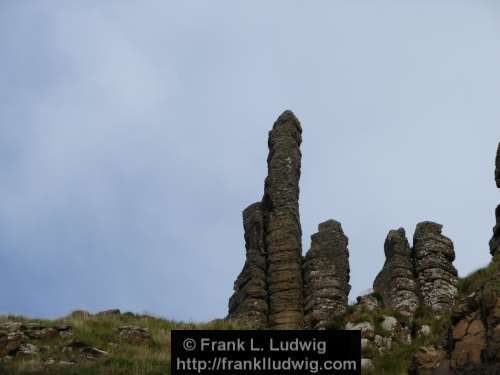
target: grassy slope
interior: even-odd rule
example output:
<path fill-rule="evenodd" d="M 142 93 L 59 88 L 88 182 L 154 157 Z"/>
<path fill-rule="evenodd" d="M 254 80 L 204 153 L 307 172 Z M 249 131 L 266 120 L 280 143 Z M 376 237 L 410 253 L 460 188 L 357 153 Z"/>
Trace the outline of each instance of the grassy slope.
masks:
<path fill-rule="evenodd" d="M 19 374 L 108 375 L 131 374 L 135 375 L 152 374 L 169 374 L 170 361 L 170 330 L 175 329 L 242 329 L 251 328 L 236 322 L 218 321 L 202 324 L 197 324 L 169 321 L 148 316 L 128 314 L 103 316 L 88 316 L 76 314 L 54 321 L 38 321 L 49 327 L 62 323 L 72 325 L 74 329 L 74 338 L 110 353 L 108 357 L 94 361 L 85 361 L 79 360 L 77 366 L 44 368 L 41 364 L 49 358 L 59 361 L 78 358 L 73 353 L 61 353 L 60 349 L 64 339 L 59 337 L 41 340 L 30 341 L 39 347 L 47 346 L 51 348 L 33 358 L 17 359 L 7 364 L 0 364 L 0 374 Z M 418 327 L 424 324 L 431 326 L 432 335 L 415 339 L 411 344 L 397 344 L 387 353 L 375 356 L 374 363 L 376 367 L 375 375 L 406 375 L 414 354 L 420 346 L 441 344 L 449 327 L 450 320 L 447 315 L 438 320 L 431 313 L 421 310 L 417 314 L 414 324 Z M 460 280 L 459 289 L 462 297 L 484 286 L 500 290 L 500 256 L 488 266 L 474 272 Z M 134 345 L 119 338 L 116 332 L 117 328 L 126 325 L 133 325 L 148 328 L 153 340 L 149 345 Z M 371 321 L 374 325 L 376 333 L 380 333 L 380 323 L 384 315 L 397 315 L 388 310 L 382 310 L 375 313 L 365 313 L 349 316 L 350 321 Z M 26 322 L 34 322 L 23 317 L 0 317 L 0 323 L 5 320 Z M 339 322 L 339 328 L 344 322 Z"/>
<path fill-rule="evenodd" d="M 0 321 L 40 322 L 48 327 L 63 323 L 72 325 L 74 333 L 72 338 L 82 341 L 91 346 L 109 352 L 109 356 L 95 361 L 85 361 L 78 352 L 61 352 L 62 344 L 72 339 L 58 337 L 41 340 L 29 340 L 39 348 L 46 346 L 49 349 L 33 357 L 18 359 L 0 365 L 0 374 L 51 374 L 105 375 L 132 374 L 136 375 L 149 374 L 170 374 L 170 330 L 175 329 L 241 329 L 250 328 L 237 323 L 218 320 L 203 324 L 196 324 L 170 321 L 147 316 L 142 316 L 130 314 L 98 316 L 88 316 L 76 314 L 59 320 L 51 321 L 31 320 L 21 317 L 0 317 Z M 132 325 L 147 328 L 152 336 L 152 343 L 139 345 L 130 343 L 120 338 L 117 333 L 117 328 L 126 325 Z M 42 364 L 49 358 L 59 361 L 76 360 L 77 364 L 69 366 L 52 365 L 48 367 Z"/>

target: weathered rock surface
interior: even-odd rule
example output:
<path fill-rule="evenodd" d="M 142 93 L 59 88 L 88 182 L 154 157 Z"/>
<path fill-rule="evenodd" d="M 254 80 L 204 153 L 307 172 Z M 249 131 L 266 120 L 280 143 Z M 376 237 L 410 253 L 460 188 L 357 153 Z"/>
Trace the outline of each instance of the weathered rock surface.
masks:
<path fill-rule="evenodd" d="M 386 260 L 382 270 L 377 276 L 374 282 L 373 290 L 381 295 L 385 305 L 390 307 L 402 314 L 408 316 L 413 316 L 419 304 L 418 291 L 418 286 L 415 278 L 411 250 L 403 228 L 390 231 L 384 243 L 384 249 Z"/>
<path fill-rule="evenodd" d="M 357 297 L 357 302 L 355 306 L 355 308 L 360 309 L 364 309 L 368 311 L 373 311 L 381 307 L 381 303 L 378 298 L 374 296 L 373 293 L 372 293 L 360 296 Z"/>
<path fill-rule="evenodd" d="M 325 329 L 333 318 L 343 315 L 347 308 L 350 288 L 349 281 L 349 267 L 348 239 L 344 234 L 340 223 L 332 219 L 318 225 L 318 232 L 311 236 L 311 247 L 305 256 L 303 264 L 304 286 L 304 319 L 306 328 Z"/>
<path fill-rule="evenodd" d="M 302 128 L 298 120 L 291 111 L 285 111 L 277 120 L 269 134 L 268 144 L 269 148 L 268 165 L 268 175 L 265 182 L 265 191 L 263 200 L 264 210 L 264 237 L 268 260 L 267 271 L 267 280 L 269 300 L 269 323 L 271 328 L 280 329 L 294 329 L 303 327 L 303 307 L 302 290 L 303 286 L 302 273 L 301 227 L 299 216 L 299 183 L 301 163 L 301 154 L 300 149 Z"/>
<path fill-rule="evenodd" d="M 429 308 L 434 312 L 439 314 L 450 310 L 455 301 L 457 293 L 458 277 L 457 271 L 453 265 L 453 261 L 455 257 L 454 249 L 452 241 L 441 233 L 442 229 L 442 225 L 428 221 L 417 224 L 413 240 L 413 248 L 415 260 L 415 269 L 418 285 L 422 299 L 423 304 Z"/>
<path fill-rule="evenodd" d="M 413 359 L 412 366 L 410 370 L 410 375 L 452 375 L 453 373 L 450 368 L 448 359 L 447 358 L 447 354 L 443 348 L 432 346 L 419 348 Z"/>
<path fill-rule="evenodd" d="M 500 373 L 500 294 L 494 290 L 488 290 L 484 292 L 474 293 L 460 301 L 453 310 L 452 315 L 452 319 L 453 325 L 451 331 L 450 343 L 451 351 L 451 367 L 461 374 L 496 374 Z"/>
<path fill-rule="evenodd" d="M 260 202 L 251 205 L 244 210 L 243 215 L 243 220 L 245 235 L 246 259 L 243 269 L 234 284 L 234 293 L 229 302 L 229 318 L 236 319 L 244 319 L 258 326 L 267 326 L 268 306 L 267 284 L 266 275 L 267 262 L 264 244 L 264 229 L 262 205 Z"/>
<path fill-rule="evenodd" d="M 138 344 L 146 343 L 151 341 L 152 339 L 148 329 L 137 326 L 129 325 L 127 326 L 123 326 L 118 328 L 118 332 L 120 337 L 128 341 Z"/>

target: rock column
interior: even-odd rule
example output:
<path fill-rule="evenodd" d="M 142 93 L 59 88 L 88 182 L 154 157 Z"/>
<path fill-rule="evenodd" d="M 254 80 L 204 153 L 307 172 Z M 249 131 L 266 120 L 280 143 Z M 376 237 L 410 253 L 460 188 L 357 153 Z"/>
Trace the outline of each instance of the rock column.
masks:
<path fill-rule="evenodd" d="M 373 290 L 382 296 L 384 304 L 394 309 L 405 316 L 413 316 L 419 304 L 418 291 L 418 286 L 415 278 L 411 250 L 403 228 L 390 231 L 384 243 L 384 249 L 386 260 L 383 269 L 377 276 L 374 282 Z"/>
<path fill-rule="evenodd" d="M 311 236 L 311 247 L 305 256 L 303 264 L 304 286 L 304 299 L 305 327 L 311 329 L 323 329 L 327 327 L 329 322 L 336 317 L 342 315 L 346 312 L 350 288 L 349 281 L 349 267 L 348 238 L 344 235 L 340 222 L 329 220 L 319 225 L 318 232 Z"/>
<path fill-rule="evenodd" d="M 455 258 L 454 248 L 452 241 L 441 233 L 442 229 L 442 225 L 427 221 L 417 224 L 413 240 L 414 244 L 413 250 L 414 252 L 416 273 L 423 304 L 429 308 L 435 313 L 439 314 L 450 310 L 455 300 L 457 294 L 458 274 L 452 262 Z"/>
<path fill-rule="evenodd" d="M 299 183 L 301 163 L 301 154 L 300 149 L 302 128 L 298 120 L 291 111 L 285 111 L 277 120 L 269 134 L 268 144 L 269 148 L 268 165 L 268 175 L 265 182 L 265 192 L 263 200 L 264 210 L 264 236 L 268 259 L 267 272 L 267 280 L 269 299 L 269 323 L 271 328 L 278 329 L 299 329 L 303 327 L 302 273 L 301 268 L 302 258 L 301 251 L 301 227 L 299 217 Z"/>
<path fill-rule="evenodd" d="M 264 233 L 262 203 L 258 202 L 251 205 L 243 211 L 243 221 L 245 234 L 246 260 L 243 269 L 234 284 L 234 293 L 229 302 L 229 318 L 243 319 L 251 322 L 257 326 L 262 327 L 267 327 L 268 303 L 267 299 L 266 270 L 266 257 L 264 245 Z"/>

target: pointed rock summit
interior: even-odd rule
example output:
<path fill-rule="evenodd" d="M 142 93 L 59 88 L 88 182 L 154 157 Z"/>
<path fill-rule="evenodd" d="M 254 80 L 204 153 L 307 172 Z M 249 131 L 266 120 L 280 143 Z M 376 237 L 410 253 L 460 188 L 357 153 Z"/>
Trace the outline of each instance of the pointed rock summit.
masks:
<path fill-rule="evenodd" d="M 298 120 L 291 111 L 285 111 L 277 120 L 269 134 L 268 142 L 269 152 L 267 161 L 268 165 L 268 175 L 265 182 L 265 191 L 263 199 L 264 213 L 264 240 L 267 253 L 267 281 L 269 297 L 269 323 L 271 328 L 282 329 L 290 329 L 303 328 L 302 283 L 301 228 L 299 216 L 299 182 L 301 170 L 301 154 L 300 150 L 302 129 Z"/>
<path fill-rule="evenodd" d="M 291 111 L 285 111 L 278 118 L 268 136 L 269 153 L 267 158 L 268 174 L 265 180 L 263 200 L 250 206 L 243 213 L 246 249 L 246 262 L 234 285 L 234 293 L 229 302 L 229 318 L 244 319 L 258 326 L 275 329 L 302 329 L 306 320 L 306 328 L 325 328 L 332 319 L 345 313 L 348 301 L 349 285 L 348 241 L 338 221 L 330 220 L 320 224 L 318 228 L 319 232 L 313 235 L 311 248 L 305 258 L 302 257 L 302 234 L 299 211 L 299 182 L 301 171 L 301 156 L 302 130 L 300 122 Z M 304 320 L 304 308 L 307 316 Z"/>

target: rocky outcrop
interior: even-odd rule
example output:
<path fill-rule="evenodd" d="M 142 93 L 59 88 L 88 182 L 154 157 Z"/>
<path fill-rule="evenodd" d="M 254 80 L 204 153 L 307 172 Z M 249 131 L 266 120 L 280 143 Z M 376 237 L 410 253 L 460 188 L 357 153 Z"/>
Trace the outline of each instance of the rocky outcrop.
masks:
<path fill-rule="evenodd" d="M 265 192 L 263 200 L 264 210 L 264 238 L 267 257 L 267 279 L 269 302 L 269 324 L 271 328 L 280 329 L 295 329 L 303 327 L 302 272 L 301 228 L 299 216 L 299 183 L 301 163 L 301 154 L 300 149 L 302 128 L 298 120 L 291 111 L 285 111 L 277 120 L 269 134 L 268 144 L 269 148 L 268 165 L 268 175 L 265 182 Z"/>
<path fill-rule="evenodd" d="M 318 225 L 318 232 L 311 236 L 311 247 L 304 259 L 303 265 L 304 287 L 304 319 L 306 328 L 319 329 L 325 329 L 331 320 L 344 314 L 347 308 L 349 290 L 350 292 L 349 277 L 350 270 L 349 266 L 348 239 L 344 234 L 340 223 L 332 219 Z"/>
<path fill-rule="evenodd" d="M 453 324 L 450 337 L 451 359 L 451 366 L 458 374 L 500 374 L 500 291 L 492 289 L 471 294 L 459 302 L 453 310 L 452 317 Z"/>
<path fill-rule="evenodd" d="M 262 202 L 251 205 L 244 212 L 244 219 L 246 250 L 246 262 L 234 285 L 234 293 L 229 302 L 229 318 L 242 318 L 259 325 L 277 329 L 302 329 L 304 323 L 303 304 L 303 292 L 301 230 L 299 215 L 299 183 L 301 163 L 301 154 L 300 150 L 302 129 L 299 121 L 291 111 L 285 111 L 274 124 L 268 139 L 269 153 L 267 161 L 268 170 Z"/>
<path fill-rule="evenodd" d="M 381 295 L 385 305 L 390 307 L 402 314 L 406 316 L 413 316 L 419 304 L 418 292 L 418 288 L 414 273 L 411 250 L 403 228 L 390 231 L 384 243 L 384 249 L 386 260 L 382 270 L 377 276 L 374 282 L 373 290 Z"/>
<path fill-rule="evenodd" d="M 438 314 L 449 311 L 454 303 L 457 294 L 458 274 L 452 262 L 455 258 L 454 248 L 451 240 L 442 234 L 442 225 L 432 222 L 427 221 L 417 224 L 413 240 L 413 247 L 415 262 L 415 270 L 417 277 L 417 281 L 423 304 Z"/>
<path fill-rule="evenodd" d="M 265 253 L 263 231 L 264 233 L 262 204 L 259 202 L 251 205 L 243 211 L 243 223 L 245 235 L 246 259 L 243 269 L 234 284 L 234 293 L 229 302 L 229 317 L 235 319 L 244 319 L 258 326 L 267 326 L 268 306 L 267 297 L 266 272 L 267 262 Z"/>

